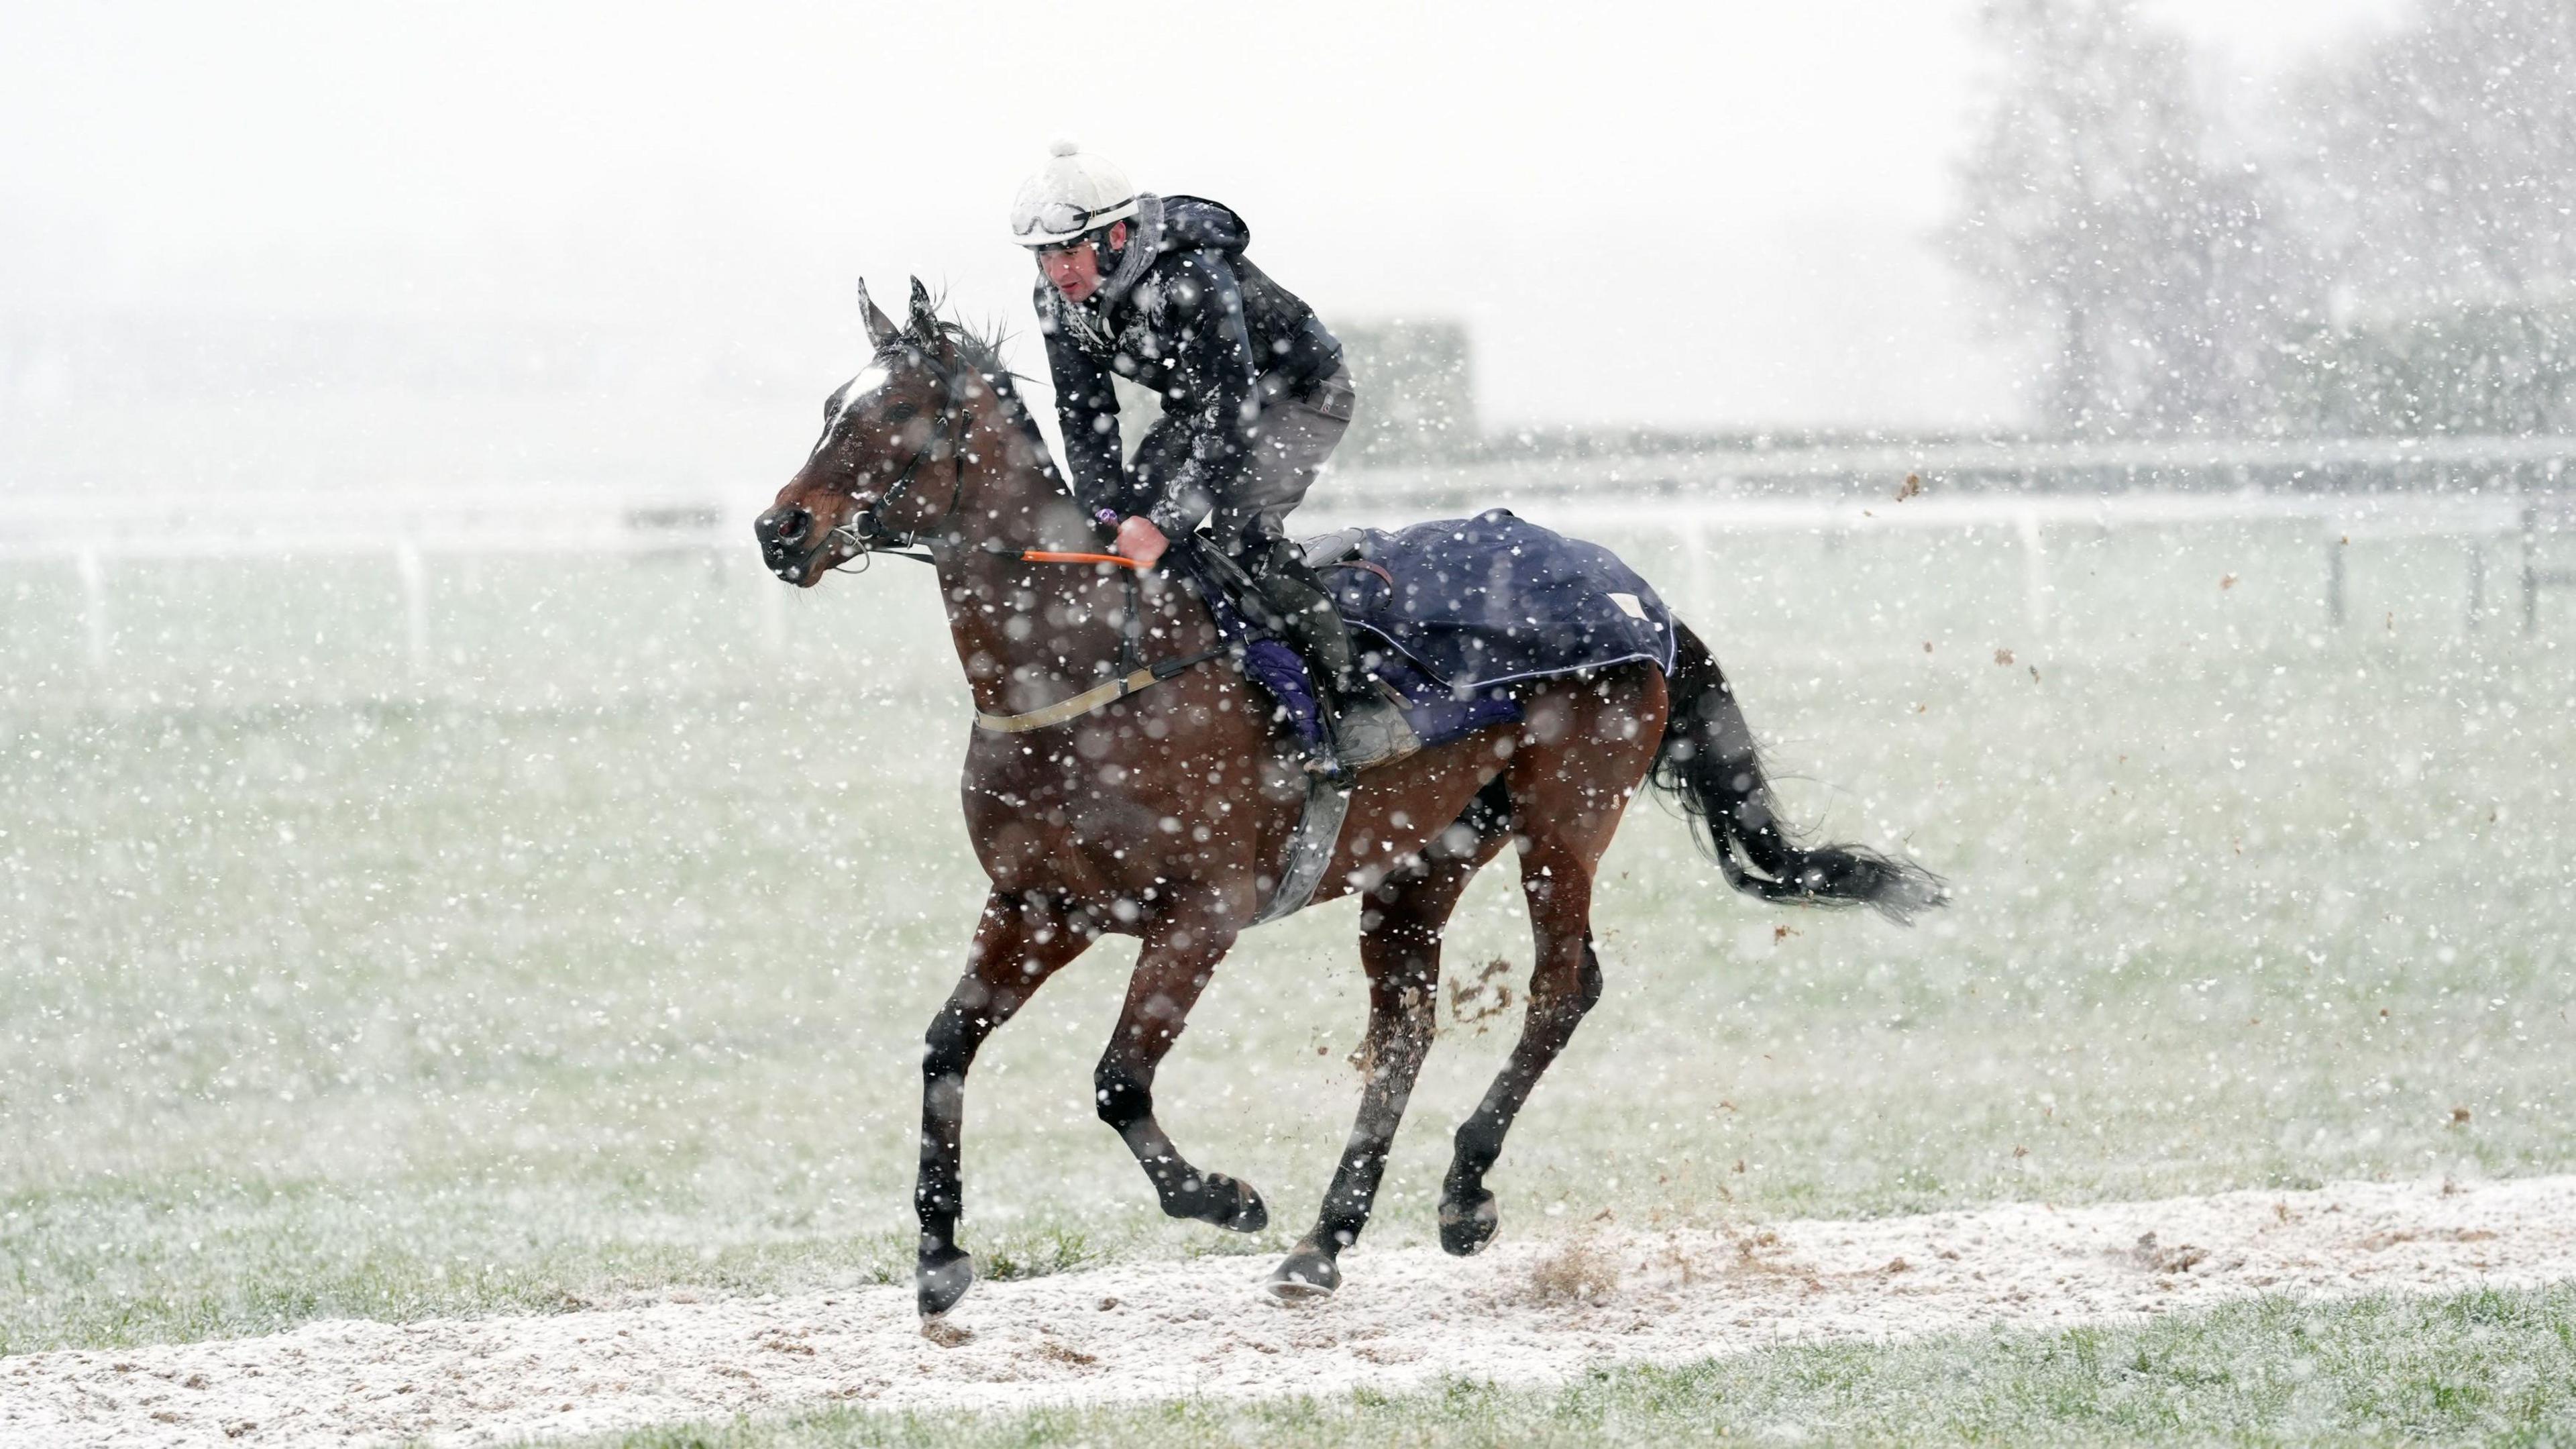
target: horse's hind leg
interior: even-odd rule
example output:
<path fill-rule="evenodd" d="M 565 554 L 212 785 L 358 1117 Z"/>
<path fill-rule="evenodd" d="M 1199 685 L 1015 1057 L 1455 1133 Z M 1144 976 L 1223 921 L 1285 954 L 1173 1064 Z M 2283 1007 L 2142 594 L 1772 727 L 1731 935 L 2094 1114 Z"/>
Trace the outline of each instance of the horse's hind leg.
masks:
<path fill-rule="evenodd" d="M 1145 1171 L 1166 1214 L 1243 1232 L 1257 1232 L 1268 1225 L 1266 1206 L 1251 1186 L 1221 1174 L 1200 1172 L 1184 1159 L 1154 1118 L 1151 1088 L 1159 1064 L 1184 1028 L 1188 1014 L 1234 940 L 1234 930 L 1214 903 L 1177 892 L 1147 932 L 1113 1036 L 1094 1074 L 1099 1118 L 1116 1130 Z"/>
<path fill-rule="evenodd" d="M 1573 854 L 1532 850 L 1524 859 L 1524 890 L 1532 908 L 1536 951 L 1524 1029 L 1507 1062 L 1470 1118 L 1457 1129 L 1453 1162 L 1444 1181 L 1438 1221 L 1443 1248 L 1464 1256 L 1482 1248 L 1498 1227 L 1498 1210 L 1483 1177 L 1499 1157 L 1506 1134 L 1540 1076 L 1557 1056 L 1601 993 L 1603 979 L 1588 931 L 1589 864 Z"/>
<path fill-rule="evenodd" d="M 1490 1240 L 1499 1224 L 1495 1200 L 1483 1183 L 1520 1108 L 1602 991 L 1603 977 L 1592 944 L 1588 921 L 1594 873 L 1661 734 L 1660 678 L 1648 692 L 1606 688 L 1572 699 L 1560 694 L 1531 711 L 1531 728 L 1505 777 L 1511 796 L 1524 892 L 1533 927 L 1535 955 L 1523 1034 L 1477 1108 L 1459 1128 L 1438 1214 L 1442 1246 L 1453 1255 L 1474 1254 Z"/>
<path fill-rule="evenodd" d="M 1471 876 L 1502 842 L 1506 808 L 1499 788 L 1490 801 L 1481 795 L 1460 823 L 1468 833 L 1460 841 L 1436 840 L 1419 867 L 1386 880 L 1363 908 L 1362 958 L 1370 989 L 1370 1022 L 1361 1053 L 1367 1081 L 1357 1120 L 1315 1226 L 1271 1275 L 1270 1290 L 1283 1299 L 1331 1293 L 1338 1285 L 1337 1253 L 1354 1242 L 1368 1220 L 1389 1150 L 1434 1033 L 1441 944 L 1447 921 Z"/>

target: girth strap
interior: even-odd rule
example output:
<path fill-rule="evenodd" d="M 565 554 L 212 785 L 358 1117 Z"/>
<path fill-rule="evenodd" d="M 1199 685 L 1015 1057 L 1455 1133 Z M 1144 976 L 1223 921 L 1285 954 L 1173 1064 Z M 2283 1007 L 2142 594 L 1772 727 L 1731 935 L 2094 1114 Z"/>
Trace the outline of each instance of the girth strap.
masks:
<path fill-rule="evenodd" d="M 1250 924 L 1257 926 L 1296 913 L 1310 903 L 1337 848 L 1352 798 L 1348 788 L 1338 788 L 1321 777 L 1310 776 L 1300 818 L 1289 842 L 1282 870 L 1268 900 L 1260 907 Z"/>
<path fill-rule="evenodd" d="M 976 727 L 998 733 L 1026 732 L 1063 724 L 1164 681 L 1227 652 L 1221 648 L 1140 669 L 1049 706 L 1022 714 L 1000 715 L 977 712 Z"/>

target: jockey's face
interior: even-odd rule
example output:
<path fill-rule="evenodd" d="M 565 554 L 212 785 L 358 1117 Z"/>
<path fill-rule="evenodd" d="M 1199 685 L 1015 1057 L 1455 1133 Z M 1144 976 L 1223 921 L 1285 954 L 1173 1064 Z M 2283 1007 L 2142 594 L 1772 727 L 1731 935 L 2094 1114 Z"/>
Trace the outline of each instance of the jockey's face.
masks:
<path fill-rule="evenodd" d="M 1098 253 L 1085 236 L 1060 247 L 1041 248 L 1036 252 L 1038 264 L 1049 281 L 1071 302 L 1080 303 L 1092 296 L 1102 284 Z M 1128 233 L 1127 223 L 1120 221 L 1109 229 L 1109 245 L 1113 250 L 1125 247 Z"/>

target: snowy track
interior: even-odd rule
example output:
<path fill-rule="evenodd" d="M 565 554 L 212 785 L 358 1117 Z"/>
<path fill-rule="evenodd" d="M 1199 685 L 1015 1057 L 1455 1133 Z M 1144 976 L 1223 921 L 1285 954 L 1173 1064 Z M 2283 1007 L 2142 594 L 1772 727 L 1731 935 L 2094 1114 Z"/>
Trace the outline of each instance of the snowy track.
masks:
<path fill-rule="evenodd" d="M 1388 1390 L 1449 1374 L 1541 1385 L 1599 1361 L 1678 1361 L 1804 1341 L 1876 1341 L 1993 1325 L 2039 1329 L 2191 1308 L 2267 1292 L 2313 1297 L 2384 1291 L 2431 1292 L 2576 1279 L 2576 1175 L 2467 1186 L 2365 1184 L 2063 1209 L 2033 1203 L 1871 1222 L 1797 1221 L 1731 1232 L 1667 1231 L 1606 1222 L 1548 1242 L 1506 1238 L 1482 1258 L 1458 1262 L 1431 1250 L 1352 1253 L 1345 1290 L 1323 1305 L 1276 1307 L 1256 1290 L 1269 1256 L 1130 1265 L 1021 1282 L 980 1284 L 936 1340 L 921 1332 L 906 1289 L 872 1288 L 757 1300 L 697 1301 L 681 1292 L 644 1305 L 539 1316 L 409 1323 L 325 1322 L 263 1338 L 103 1352 L 65 1351 L 0 1360 L 0 1445 L 351 1444 L 419 1437 L 464 1444 L 846 1400 L 882 1406 L 1007 1408 L 1062 1401 L 1340 1392 L 1363 1384 Z"/>

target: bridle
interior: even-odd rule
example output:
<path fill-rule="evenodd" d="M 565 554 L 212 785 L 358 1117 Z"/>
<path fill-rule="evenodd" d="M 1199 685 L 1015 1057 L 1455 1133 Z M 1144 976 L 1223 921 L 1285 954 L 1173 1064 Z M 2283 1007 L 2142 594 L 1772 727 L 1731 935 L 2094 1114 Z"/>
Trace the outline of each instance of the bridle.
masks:
<path fill-rule="evenodd" d="M 826 535 L 826 542 L 837 541 L 848 547 L 850 555 L 831 567 L 838 572 L 854 561 L 859 566 L 849 572 L 865 572 L 868 560 L 879 553 L 933 563 L 921 536 L 954 515 L 962 502 L 965 439 L 973 421 L 957 397 L 956 379 L 940 368 L 926 348 L 914 350 L 928 364 L 939 384 L 939 398 L 931 440 L 907 462 L 893 483 L 872 502 L 853 511 L 850 517 Z M 944 446 L 953 466 L 952 497 L 941 513 L 899 533 L 885 523 L 886 509 L 909 492 L 926 463 L 932 462 Z"/>

